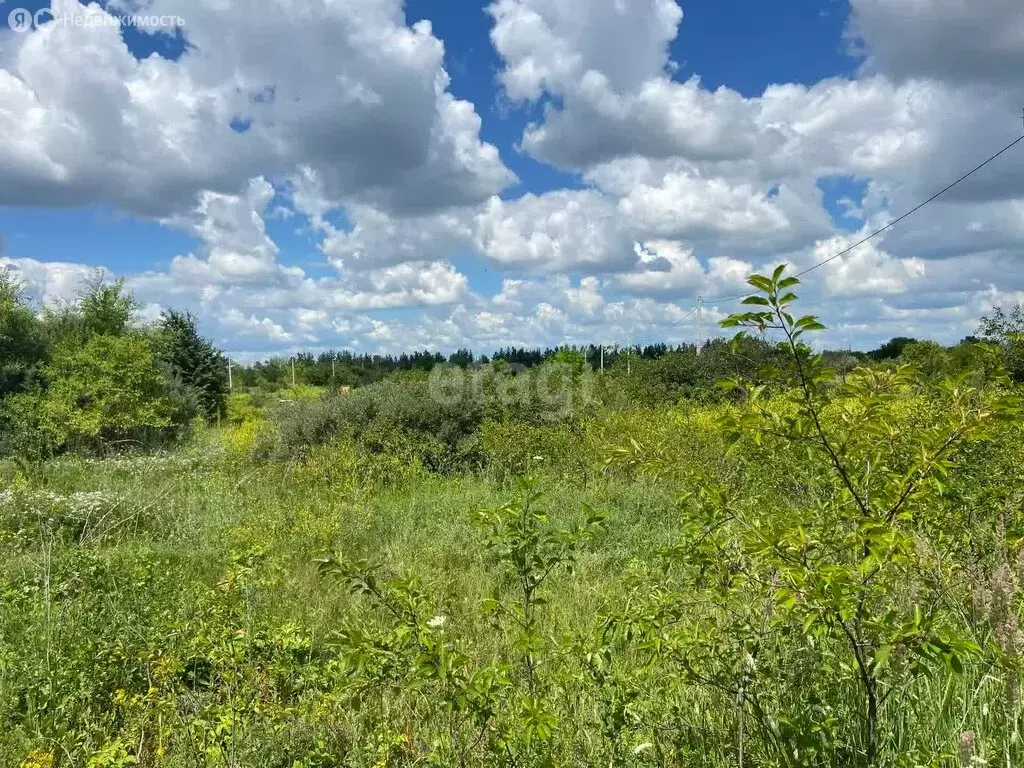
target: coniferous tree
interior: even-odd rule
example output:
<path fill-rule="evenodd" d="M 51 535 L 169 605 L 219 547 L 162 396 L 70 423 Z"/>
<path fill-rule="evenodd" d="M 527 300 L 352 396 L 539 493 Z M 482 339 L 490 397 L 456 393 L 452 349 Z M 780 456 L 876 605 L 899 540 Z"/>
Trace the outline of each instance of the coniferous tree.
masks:
<path fill-rule="evenodd" d="M 6 269 L 0 269 L 0 399 L 7 395 L 20 391 L 27 386 L 45 354 L 45 345 L 40 324 L 24 292 L 22 284 Z"/>
<path fill-rule="evenodd" d="M 196 319 L 191 313 L 168 310 L 162 313 L 160 329 L 159 357 L 169 367 L 171 375 L 184 385 L 194 390 L 202 413 L 208 419 L 214 419 L 225 412 L 228 389 L 227 361 L 223 354 L 199 334 Z"/>

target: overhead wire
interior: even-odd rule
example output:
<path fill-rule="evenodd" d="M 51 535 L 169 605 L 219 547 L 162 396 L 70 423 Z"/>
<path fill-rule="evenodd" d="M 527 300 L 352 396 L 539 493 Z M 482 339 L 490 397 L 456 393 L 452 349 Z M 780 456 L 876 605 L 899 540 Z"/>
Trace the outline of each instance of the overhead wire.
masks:
<path fill-rule="evenodd" d="M 680 325 L 697 311 L 697 307 L 696 306 L 680 319 L 673 324 L 674 327 Z"/>
<path fill-rule="evenodd" d="M 976 166 L 934 194 L 930 197 L 855 243 L 796 274 L 795 277 L 800 277 L 849 253 L 899 223 L 937 199 L 982 169 L 1024 140 L 1023 134 Z M 747 293 L 739 295 L 705 300 L 717 304 L 727 303 L 745 298 L 753 294 Z M 696 311 L 695 307 L 690 314 Z"/>

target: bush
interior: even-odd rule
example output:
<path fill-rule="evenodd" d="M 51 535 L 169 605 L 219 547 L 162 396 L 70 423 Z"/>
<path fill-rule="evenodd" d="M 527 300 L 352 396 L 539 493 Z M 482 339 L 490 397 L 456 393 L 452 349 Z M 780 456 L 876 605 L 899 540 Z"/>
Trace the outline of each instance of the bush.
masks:
<path fill-rule="evenodd" d="M 153 352 L 145 336 L 132 334 L 123 336 L 103 335 L 93 336 L 83 344 L 68 344 L 56 350 L 51 361 L 43 366 L 40 374 L 47 388 L 9 397 L 5 401 L 8 423 L 17 437 L 34 452 L 51 453 L 70 448 L 94 450 L 116 443 L 148 444 L 163 437 L 175 424 L 171 417 L 182 409 L 168 398 L 166 382 L 155 365 Z"/>
<path fill-rule="evenodd" d="M 779 352 L 761 340 L 748 338 L 733 344 L 721 339 L 715 339 L 705 344 L 698 353 L 694 347 L 666 354 L 654 359 L 632 358 L 628 360 L 621 358 L 617 359 L 609 375 L 602 379 L 601 400 L 607 404 L 622 408 L 671 404 L 687 399 L 711 403 L 722 401 L 727 396 L 716 384 L 726 378 L 758 379 L 763 367 L 777 364 L 780 359 Z"/>
<path fill-rule="evenodd" d="M 497 479 L 504 482 L 519 475 L 526 474 L 538 466 L 566 475 L 580 477 L 589 469 L 590 461 L 581 442 L 584 425 L 577 422 L 542 425 L 534 425 L 508 421 L 504 422 L 488 420 L 480 427 L 480 445 L 487 464 Z"/>
<path fill-rule="evenodd" d="M 263 409 L 256 401 L 252 394 L 246 393 L 231 393 L 226 400 L 226 418 L 229 423 L 236 425 L 259 421 L 263 415 Z"/>
<path fill-rule="evenodd" d="M 303 455 L 312 447 L 346 439 L 354 441 L 372 453 L 394 453 L 423 463 L 428 468 L 445 471 L 473 464 L 479 457 L 473 436 L 483 419 L 484 409 L 482 399 L 466 398 L 455 404 L 442 402 L 432 396 L 426 379 L 406 378 L 383 382 L 345 394 L 330 395 L 319 399 L 283 403 L 272 410 L 271 417 L 277 428 L 276 442 L 271 451 L 279 457 L 295 457 Z"/>

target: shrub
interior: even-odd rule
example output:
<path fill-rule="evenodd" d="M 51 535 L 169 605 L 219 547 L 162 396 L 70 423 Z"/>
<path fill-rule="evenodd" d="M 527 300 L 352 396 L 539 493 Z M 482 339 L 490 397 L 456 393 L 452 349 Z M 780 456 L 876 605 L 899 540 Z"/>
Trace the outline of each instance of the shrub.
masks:
<path fill-rule="evenodd" d="M 505 482 L 517 476 L 525 474 L 535 467 L 540 466 L 560 474 L 583 477 L 590 468 L 590 458 L 586 453 L 583 437 L 585 426 L 582 422 L 566 422 L 553 424 L 535 425 L 512 421 L 486 420 L 480 428 L 480 446 L 487 465 L 499 481 Z"/>
<path fill-rule="evenodd" d="M 0 399 L 10 393 L 22 391 L 28 383 L 43 357 L 45 351 L 40 324 L 24 292 L 22 285 L 11 276 L 5 268 L 0 268 Z"/>
<path fill-rule="evenodd" d="M 430 468 L 445 471 L 472 464 L 479 457 L 472 438 L 483 417 L 483 401 L 476 398 L 466 398 L 457 403 L 447 403 L 433 397 L 425 379 L 405 378 L 386 381 L 345 394 L 331 395 L 318 399 L 281 404 L 270 413 L 277 428 L 277 443 L 273 451 L 277 456 L 292 457 L 303 455 L 311 447 L 342 439 L 354 440 L 372 453 L 390 452 L 419 460 Z"/>
<path fill-rule="evenodd" d="M 239 425 L 249 422 L 259 421 L 263 415 L 263 408 L 256 401 L 252 394 L 241 392 L 227 395 L 225 406 L 227 421 L 232 424 Z"/>
<path fill-rule="evenodd" d="M 167 396 L 166 381 L 155 366 L 153 352 L 147 339 L 138 333 L 123 336 L 103 335 L 93 336 L 83 344 L 68 344 L 57 349 L 52 360 L 43 366 L 41 373 L 46 389 L 9 398 L 8 414 L 26 439 L 33 439 L 29 433 L 39 430 L 35 441 L 45 453 L 70 448 L 96 449 L 117 442 L 148 443 L 160 438 L 173 424 L 171 417 L 176 409 Z"/>

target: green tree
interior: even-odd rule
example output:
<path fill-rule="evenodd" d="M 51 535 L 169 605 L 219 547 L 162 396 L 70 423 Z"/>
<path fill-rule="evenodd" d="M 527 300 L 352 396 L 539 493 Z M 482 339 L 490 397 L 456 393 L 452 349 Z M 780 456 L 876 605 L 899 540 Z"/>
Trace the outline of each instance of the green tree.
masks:
<path fill-rule="evenodd" d="M 587 365 L 586 356 L 584 352 L 573 348 L 562 347 L 550 358 L 554 361 L 570 367 L 574 375 L 579 375 Z"/>
<path fill-rule="evenodd" d="M 227 359 L 211 342 L 200 335 L 197 328 L 197 320 L 192 314 L 168 310 L 162 314 L 157 345 L 159 358 L 168 366 L 170 375 L 185 387 L 193 389 L 204 417 L 211 420 L 225 413 L 228 388 Z"/>
<path fill-rule="evenodd" d="M 900 356 L 900 361 L 916 366 L 924 376 L 931 380 L 935 380 L 950 373 L 951 367 L 950 355 L 941 345 L 933 341 L 918 341 L 907 344 L 903 349 Z"/>
<path fill-rule="evenodd" d="M 908 345 L 916 342 L 918 340 L 908 337 L 894 337 L 875 350 L 867 353 L 869 357 L 877 361 L 894 360 L 898 358 L 902 353 L 904 348 Z"/>
<path fill-rule="evenodd" d="M 102 444 L 143 438 L 152 430 L 162 430 L 170 426 L 171 406 L 166 397 L 166 380 L 159 370 L 149 341 L 141 334 L 111 335 L 94 335 L 83 344 L 69 344 L 55 350 L 51 360 L 41 368 L 46 390 L 38 400 L 37 413 L 39 429 L 47 438 L 52 448 L 71 447 L 96 447 Z"/>
<path fill-rule="evenodd" d="M 39 320 L 25 294 L 22 284 L 7 269 L 0 269 L 0 398 L 23 389 L 46 354 Z"/>
<path fill-rule="evenodd" d="M 466 368 L 474 362 L 474 353 L 469 349 L 460 349 L 451 354 L 448 359 L 448 363 L 462 368 Z"/>
<path fill-rule="evenodd" d="M 998 344 L 1003 351 L 1004 365 L 1012 379 L 1017 382 L 1024 382 L 1024 306 L 1017 304 L 1007 312 L 1001 307 L 994 307 L 991 314 L 982 317 L 979 332 L 988 342 Z"/>
<path fill-rule="evenodd" d="M 42 321 L 43 334 L 48 348 L 54 350 L 67 344 L 84 343 L 91 335 L 121 335 L 127 332 L 135 322 L 137 306 L 133 296 L 125 290 L 123 279 L 110 283 L 102 271 L 96 271 L 87 281 L 74 302 L 62 302 L 44 309 Z"/>
<path fill-rule="evenodd" d="M 931 745 L 897 742 L 898 725 L 915 693 L 956 679 L 982 648 L 971 618 L 947 607 L 950 585 L 970 584 L 975 564 L 957 557 L 966 536 L 962 511 L 947 499 L 952 474 L 1020 415 L 1020 401 L 1005 390 L 1005 377 L 993 376 L 984 390 L 971 387 L 965 378 L 928 381 L 915 365 L 856 369 L 842 381 L 806 343 L 807 335 L 825 327 L 813 316 L 794 315 L 797 280 L 780 268 L 770 275 L 753 275 L 748 282 L 757 292 L 743 301 L 749 311 L 727 317 L 722 326 L 779 336 L 780 363 L 753 380 L 722 382 L 745 395 L 721 419 L 733 458 L 757 483 L 736 489 L 728 475 L 686 465 L 677 469 L 691 487 L 681 542 L 666 551 L 666 566 L 644 600 L 608 621 L 614 633 L 674 666 L 673 676 L 701 697 L 718 698 L 736 709 L 730 725 L 738 764 L 796 766 L 939 765 L 927 758 L 896 762 L 915 749 L 928 754 Z M 640 463 L 626 450 L 621 458 L 657 473 L 665 464 L 658 451 Z"/>
<path fill-rule="evenodd" d="M 85 333 L 89 335 L 120 335 L 126 333 L 135 320 L 137 307 L 134 297 L 124 289 L 124 279 L 108 282 L 102 271 L 91 277 L 79 297 L 78 307 L 80 312 Z"/>

